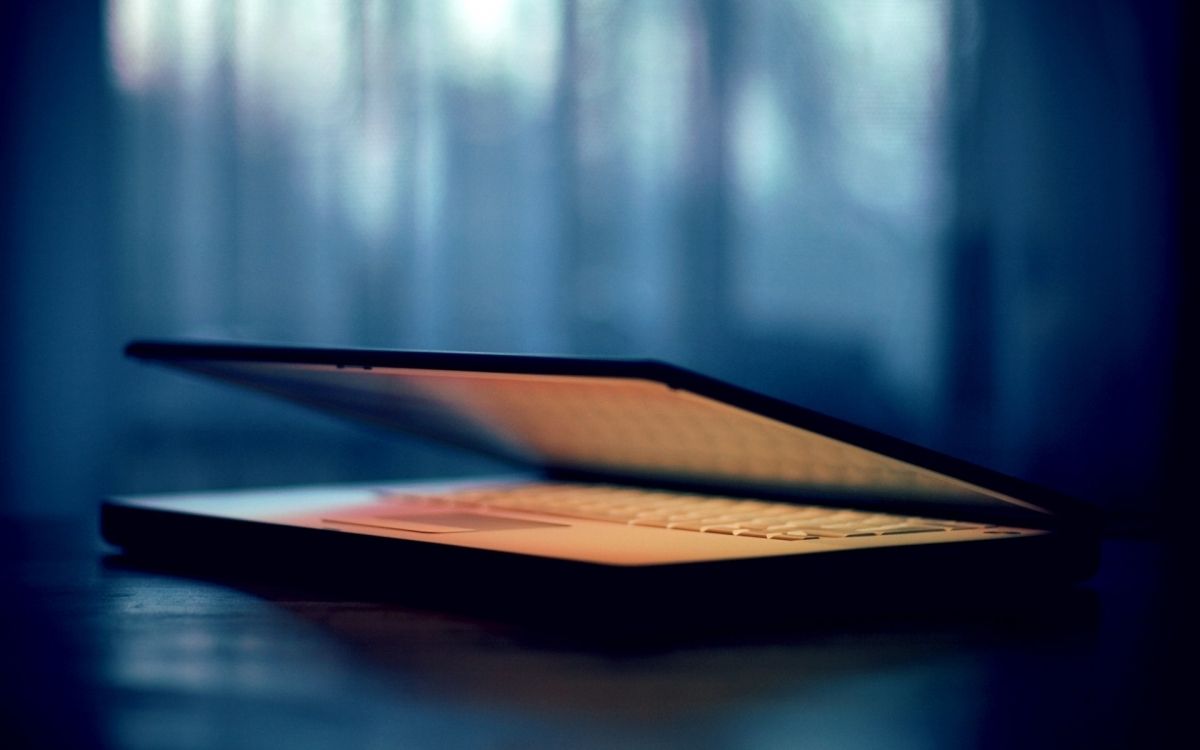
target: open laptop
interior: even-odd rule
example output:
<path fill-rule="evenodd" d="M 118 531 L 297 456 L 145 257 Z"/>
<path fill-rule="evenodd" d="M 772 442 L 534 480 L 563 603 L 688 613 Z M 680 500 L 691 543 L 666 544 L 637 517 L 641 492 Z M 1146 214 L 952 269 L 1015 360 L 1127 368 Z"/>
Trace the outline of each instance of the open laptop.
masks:
<path fill-rule="evenodd" d="M 321 571 L 487 589 L 501 581 L 534 580 L 592 594 L 617 590 L 699 595 L 729 586 L 758 595 L 803 582 L 799 591 L 915 588 L 1056 585 L 1085 578 L 1094 570 L 1097 547 L 1091 515 L 1084 506 L 1051 492 L 917 446 L 667 364 L 643 361 L 141 341 L 129 344 L 126 354 L 246 387 L 355 420 L 401 430 L 509 459 L 513 476 L 423 482 L 291 488 L 112 498 L 101 506 L 105 539 L 136 554 L 178 555 L 242 565 L 315 563 Z"/>

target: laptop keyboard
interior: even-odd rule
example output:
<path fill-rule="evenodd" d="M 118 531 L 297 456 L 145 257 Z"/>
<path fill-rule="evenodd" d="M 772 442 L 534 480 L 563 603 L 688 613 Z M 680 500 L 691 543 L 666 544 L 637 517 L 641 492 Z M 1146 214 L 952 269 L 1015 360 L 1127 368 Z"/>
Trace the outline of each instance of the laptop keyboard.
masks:
<path fill-rule="evenodd" d="M 601 485 L 532 484 L 493 488 L 469 489 L 434 496 L 390 495 L 385 497 L 464 507 L 516 511 L 650 527 L 786 541 L 992 529 L 988 524 L 915 517 L 863 511 Z"/>

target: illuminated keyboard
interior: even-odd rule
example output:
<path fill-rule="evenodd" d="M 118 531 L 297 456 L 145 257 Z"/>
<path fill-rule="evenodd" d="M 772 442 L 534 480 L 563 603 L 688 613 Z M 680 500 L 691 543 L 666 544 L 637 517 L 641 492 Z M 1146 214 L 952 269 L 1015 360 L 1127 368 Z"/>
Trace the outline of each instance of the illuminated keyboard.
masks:
<path fill-rule="evenodd" d="M 526 512 L 631 525 L 786 541 L 990 529 L 987 524 L 905 516 L 844 509 L 600 485 L 538 484 L 476 488 L 431 496 L 391 493 L 383 498 L 452 506 Z"/>

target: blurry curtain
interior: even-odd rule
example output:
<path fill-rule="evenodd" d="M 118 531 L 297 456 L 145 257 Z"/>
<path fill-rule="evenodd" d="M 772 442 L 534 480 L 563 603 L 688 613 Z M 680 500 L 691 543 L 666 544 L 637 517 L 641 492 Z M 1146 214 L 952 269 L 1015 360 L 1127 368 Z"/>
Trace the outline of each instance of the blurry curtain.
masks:
<path fill-rule="evenodd" d="M 776 342 L 770 384 L 783 391 L 797 374 L 796 359 L 815 352 L 832 357 L 829 368 L 855 361 L 870 378 L 903 394 L 910 416 L 931 405 L 937 382 L 942 235 L 948 210 L 945 141 L 949 8 L 945 2 L 538 2 L 349 2 L 113 0 L 108 18 L 112 74 L 120 96 L 120 224 L 126 316 L 144 333 L 429 348 L 659 356 L 738 376 L 729 357 L 763 339 Z"/>
<path fill-rule="evenodd" d="M 1165 28 L 1170 19 L 1121 1 L 1068 8 L 961 0 L 655 0 L 434 0 L 341 2 L 310 0 L 109 0 L 106 13 L 108 62 L 116 101 L 115 197 L 120 329 L 135 334 L 398 347 L 646 356 L 670 359 L 1004 469 L 1094 495 L 1133 493 L 1153 468 L 1168 358 L 1168 195 L 1155 179 L 1172 154 L 1157 138 L 1153 54 L 1143 29 Z M 170 402 L 139 393 L 130 412 L 161 421 Z M 221 410 L 189 408 L 191 419 L 221 419 Z"/>

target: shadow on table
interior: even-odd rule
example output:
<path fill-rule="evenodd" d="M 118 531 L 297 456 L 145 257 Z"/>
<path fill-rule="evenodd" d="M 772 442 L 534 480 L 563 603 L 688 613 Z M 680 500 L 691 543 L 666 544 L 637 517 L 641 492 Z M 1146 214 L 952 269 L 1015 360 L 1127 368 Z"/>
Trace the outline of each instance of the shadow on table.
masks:
<path fill-rule="evenodd" d="M 722 590 L 686 602 L 671 596 L 656 604 L 654 591 L 598 592 L 591 606 L 580 606 L 580 596 L 564 597 L 552 588 L 519 595 L 485 596 L 433 587 L 394 587 L 360 579 L 351 582 L 283 574 L 257 575 L 114 555 L 103 561 L 112 572 L 168 573 L 237 589 L 311 623 L 351 648 L 373 666 L 406 678 L 415 674 L 457 699 L 566 716 L 604 715 L 634 722 L 700 715 L 767 703 L 777 696 L 819 692 L 834 684 L 914 669 L 939 670 L 948 663 L 971 666 L 977 655 L 997 646 L 1087 643 L 1099 616 L 1095 592 L 1079 587 L 1037 592 L 926 589 L 917 584 L 907 592 L 847 592 L 843 597 L 809 597 L 802 585 L 784 584 L 773 599 L 746 599 L 736 591 Z"/>

